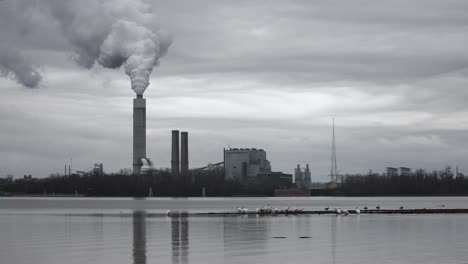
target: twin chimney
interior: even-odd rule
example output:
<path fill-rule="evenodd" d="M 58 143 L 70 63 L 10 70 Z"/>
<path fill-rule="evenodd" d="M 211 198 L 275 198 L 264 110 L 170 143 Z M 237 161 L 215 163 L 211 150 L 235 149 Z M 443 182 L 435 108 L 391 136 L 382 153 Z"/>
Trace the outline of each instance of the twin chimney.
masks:
<path fill-rule="evenodd" d="M 186 175 L 188 172 L 189 163 L 188 160 L 188 132 L 181 132 L 181 138 L 180 140 L 181 144 L 179 153 L 179 130 L 172 130 L 172 148 L 171 169 L 172 175 L 176 177 L 180 175 Z"/>

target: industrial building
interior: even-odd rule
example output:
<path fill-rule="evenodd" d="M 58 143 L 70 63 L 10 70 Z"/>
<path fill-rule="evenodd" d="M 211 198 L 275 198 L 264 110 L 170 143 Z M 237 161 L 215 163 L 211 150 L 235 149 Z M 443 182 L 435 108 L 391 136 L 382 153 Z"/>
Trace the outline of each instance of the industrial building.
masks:
<path fill-rule="evenodd" d="M 411 172 L 411 169 L 406 167 L 400 167 L 400 176 L 410 176 Z"/>
<path fill-rule="evenodd" d="M 388 167 L 387 166 L 386 171 L 387 176 L 398 176 L 398 169 L 393 167 Z"/>
<path fill-rule="evenodd" d="M 395 167 L 387 167 L 386 170 L 386 175 L 389 176 L 410 176 L 411 172 L 411 168 L 405 167 L 400 167 L 399 169 Z"/>
<path fill-rule="evenodd" d="M 249 178 L 254 178 L 261 174 L 267 174 L 271 173 L 271 167 L 270 163 L 266 158 L 266 153 L 263 149 L 249 148 L 232 148 L 228 149 L 224 149 L 225 179 L 233 179 L 237 178 L 243 181 Z"/>
<path fill-rule="evenodd" d="M 300 166 L 300 164 L 298 164 L 294 171 L 294 176 L 296 187 L 302 189 L 306 189 L 310 188 L 311 184 L 311 174 L 310 169 L 308 163 L 304 169 L 303 170 Z"/>

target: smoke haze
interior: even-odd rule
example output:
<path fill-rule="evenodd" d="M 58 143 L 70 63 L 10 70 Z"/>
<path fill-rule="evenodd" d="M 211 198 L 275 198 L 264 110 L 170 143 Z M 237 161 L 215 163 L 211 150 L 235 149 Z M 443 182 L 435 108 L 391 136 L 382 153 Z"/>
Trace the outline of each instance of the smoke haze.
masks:
<path fill-rule="evenodd" d="M 0 75 L 11 78 L 15 80 L 26 87 L 33 88 L 37 87 L 40 82 L 42 78 L 40 72 L 36 69 L 20 54 L 18 50 L 2 48 L 0 50 Z"/>
<path fill-rule="evenodd" d="M 42 1 L 26 0 L 0 2 L 1 16 L 0 21 L 14 22 L 14 26 L 7 29 L 16 28 L 17 34 L 25 36 L 34 34 L 34 28 L 40 28 L 60 32 L 71 46 L 74 53 L 73 59 L 79 66 L 90 69 L 97 63 L 103 67 L 115 69 L 123 66 L 131 81 L 131 88 L 141 96 L 149 84 L 149 78 L 154 66 L 158 65 L 160 57 L 166 53 L 172 41 L 170 36 L 158 28 L 158 20 L 151 7 L 142 0 L 115 0 L 111 1 L 97 0 L 48 0 Z M 4 76 L 10 76 L 27 87 L 36 87 L 41 79 L 41 75 L 21 55 L 20 48 L 14 51 L 4 48 L 10 45 L 17 45 L 17 43 L 3 43 L 0 49 L 2 72 Z"/>
<path fill-rule="evenodd" d="M 76 54 L 75 60 L 81 67 L 90 68 L 97 62 L 105 68 L 120 68 L 123 64 L 126 74 L 130 77 L 132 89 L 141 96 L 149 84 L 149 78 L 154 66 L 158 65 L 160 57 L 166 53 L 172 41 L 170 37 L 156 27 L 157 21 L 149 5 L 141 1 L 118 0 L 114 1 L 71 1 L 49 0 L 49 6 L 52 15 L 57 21 L 64 35 L 72 45 Z"/>
<path fill-rule="evenodd" d="M 166 41 L 158 27 L 166 29 L 177 39 L 170 46 L 170 55 L 150 77 L 151 87 L 144 94 L 151 102 L 147 107 L 147 154 L 158 167 L 170 167 L 170 131 L 175 128 L 187 130 L 191 135 L 191 167 L 196 168 L 222 160 L 222 147 L 264 147 L 274 170 L 292 174 L 297 164 L 310 164 L 313 181 L 329 180 L 331 141 L 331 116 L 335 116 L 338 170 L 343 173 L 383 172 L 387 167 L 425 168 L 429 171 L 442 169 L 448 164 L 468 175 L 468 55 L 468 15 L 468 0 L 367 1 L 273 0 L 230 1 L 214 0 L 186 1 L 148 0 L 149 8 L 138 1 L 64 0 L 52 4 L 52 0 L 2 0 L 0 4 L 0 47 L 14 47 L 28 60 L 38 65 L 43 78 L 39 85 L 48 89 L 18 89 L 10 71 L 8 79 L 0 77 L 0 176 L 29 174 L 39 177 L 63 171 L 63 164 L 73 157 L 74 168 L 84 169 L 97 162 L 103 162 L 106 173 L 131 167 L 132 105 L 129 101 L 129 78 L 125 73 L 126 56 L 106 56 L 111 68 L 122 65 L 120 70 L 103 70 L 98 61 L 104 54 L 102 47 L 106 39 L 123 33 L 110 31 L 123 27 L 117 21 L 134 22 Z M 77 69 L 78 64 L 89 67 L 93 70 Z M 78 63 L 69 60 L 72 55 Z"/>

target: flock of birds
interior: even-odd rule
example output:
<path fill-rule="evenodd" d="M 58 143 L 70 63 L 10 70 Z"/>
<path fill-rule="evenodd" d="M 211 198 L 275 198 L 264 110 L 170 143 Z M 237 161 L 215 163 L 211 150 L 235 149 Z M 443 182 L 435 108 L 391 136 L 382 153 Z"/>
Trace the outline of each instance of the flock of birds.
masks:
<path fill-rule="evenodd" d="M 303 209 L 299 209 L 294 207 L 289 206 L 283 209 L 274 208 L 269 205 L 265 206 L 267 207 L 256 208 L 255 213 L 258 214 L 294 214 L 299 213 L 303 211 Z M 249 213 L 249 209 L 243 206 L 241 207 L 237 207 L 237 212 L 241 214 L 247 214 Z"/>
<path fill-rule="evenodd" d="M 350 210 L 338 208 L 334 208 L 333 210 L 335 211 L 337 215 L 348 215 L 350 214 Z M 351 211 L 356 214 L 360 214 L 361 213 L 361 209 L 358 208 L 360 207 L 355 207 L 355 209 Z M 380 210 L 382 206 L 378 205 L 374 208 L 377 210 Z M 326 211 L 330 211 L 330 207 L 329 206 L 323 209 Z M 369 210 L 369 209 L 366 205 L 364 208 L 363 206 L 363 210 Z M 399 209 L 402 210 L 405 208 L 402 206 L 400 206 Z"/>
<path fill-rule="evenodd" d="M 266 207 L 256 208 L 255 213 L 258 214 L 295 214 L 300 213 L 304 211 L 304 209 L 299 209 L 295 207 L 289 206 L 283 209 L 279 209 L 268 205 Z M 361 213 L 361 208 L 357 207 L 353 210 L 344 209 L 338 208 L 330 208 L 330 205 L 323 209 L 326 211 L 334 211 L 338 215 L 349 215 L 350 213 L 359 214 Z M 249 209 L 243 206 L 237 208 L 237 213 L 242 214 L 249 214 Z M 166 211 L 166 215 L 171 216 L 172 210 L 170 209 Z M 378 205 L 374 208 L 377 210 L 381 210 L 381 206 Z M 366 205 L 362 210 L 370 210 Z M 401 205 L 398 209 L 402 210 L 405 208 Z M 440 207 L 445 207 L 445 205 L 440 205 Z M 428 209 L 427 207 L 423 209 Z"/>

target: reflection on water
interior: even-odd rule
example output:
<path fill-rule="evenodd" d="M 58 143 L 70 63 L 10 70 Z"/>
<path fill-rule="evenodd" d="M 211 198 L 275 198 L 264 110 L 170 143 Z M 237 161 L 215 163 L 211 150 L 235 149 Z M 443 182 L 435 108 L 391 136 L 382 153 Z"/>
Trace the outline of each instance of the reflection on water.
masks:
<path fill-rule="evenodd" d="M 468 237 L 468 214 L 444 215 L 363 215 L 338 216 L 330 215 L 257 216 L 253 215 L 216 217 L 210 216 L 190 216 L 186 214 L 174 215 L 170 217 L 158 216 L 142 211 L 135 211 L 130 215 L 91 215 L 83 216 L 45 215 L 37 214 L 26 217 L 18 214 L 0 215 L 0 264 L 18 263 L 51 264 L 107 264 L 188 263 L 195 264 L 220 263 L 231 264 L 246 263 L 271 264 L 304 263 L 308 262 L 329 264 L 354 263 L 372 264 L 378 261 L 384 263 L 421 263 L 428 264 L 451 263 L 468 263 L 468 255 L 466 249 L 466 237 Z"/>
<path fill-rule="evenodd" d="M 268 226 L 269 222 L 264 220 L 264 216 L 250 215 L 244 215 L 240 216 L 223 217 L 223 228 L 224 234 L 223 238 L 224 242 L 224 252 L 225 258 L 238 257 L 245 254 L 252 255 L 262 254 L 260 253 L 264 251 L 267 240 Z"/>
<path fill-rule="evenodd" d="M 143 211 L 134 211 L 133 214 L 133 264 L 146 264 L 146 213 Z"/>
<path fill-rule="evenodd" d="M 336 262 L 336 245 L 337 227 L 337 217 L 331 217 L 331 221 L 330 222 L 331 226 L 331 230 L 330 234 L 331 238 L 331 241 L 330 246 L 331 244 L 331 249 L 332 263 L 335 264 Z"/>
<path fill-rule="evenodd" d="M 185 211 L 171 216 L 171 227 L 172 249 L 172 263 L 180 263 L 184 264 L 188 263 L 188 257 L 189 239 L 188 230 L 189 232 L 188 215 Z"/>

